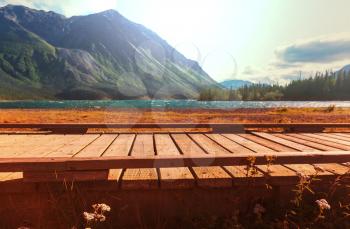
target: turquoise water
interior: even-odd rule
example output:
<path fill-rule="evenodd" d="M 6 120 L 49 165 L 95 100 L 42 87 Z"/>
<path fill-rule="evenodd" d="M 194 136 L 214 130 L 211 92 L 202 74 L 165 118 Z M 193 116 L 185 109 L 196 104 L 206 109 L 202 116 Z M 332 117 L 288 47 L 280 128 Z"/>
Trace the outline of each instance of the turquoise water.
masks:
<path fill-rule="evenodd" d="M 147 108 L 153 109 L 160 108 L 164 109 L 173 108 L 195 108 L 218 109 L 243 108 L 264 108 L 287 107 L 327 107 L 334 105 L 337 107 L 350 107 L 350 101 L 315 101 L 311 102 L 307 101 L 296 102 L 292 101 L 287 101 L 279 102 L 273 101 L 255 102 L 251 101 L 247 102 L 239 101 L 220 101 L 206 102 L 190 100 L 135 100 L 121 101 L 117 100 L 111 101 L 103 101 L 6 101 L 0 102 L 0 109 L 13 108 L 28 108 L 32 109 L 49 108 L 100 108 L 140 108 L 138 109 Z"/>

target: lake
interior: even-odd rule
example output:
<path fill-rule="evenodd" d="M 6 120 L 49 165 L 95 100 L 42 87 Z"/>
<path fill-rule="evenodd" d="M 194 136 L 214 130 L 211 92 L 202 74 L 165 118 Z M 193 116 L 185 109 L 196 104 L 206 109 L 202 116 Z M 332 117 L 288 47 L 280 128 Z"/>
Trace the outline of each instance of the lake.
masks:
<path fill-rule="evenodd" d="M 317 107 L 328 107 L 334 105 L 337 107 L 350 107 L 350 101 L 297 101 L 299 102 L 291 101 L 262 101 L 264 102 L 256 101 L 215 101 L 207 102 L 191 100 L 129 100 L 123 101 L 117 100 L 89 101 L 4 101 L 0 102 L 0 108 L 7 109 L 13 108 L 32 109 L 53 108 L 53 109 L 76 108 L 140 108 L 138 109 L 147 108 L 161 108 L 165 109 L 170 108 L 194 108 L 217 109 L 247 108 L 265 108 L 288 107 L 292 108 Z"/>

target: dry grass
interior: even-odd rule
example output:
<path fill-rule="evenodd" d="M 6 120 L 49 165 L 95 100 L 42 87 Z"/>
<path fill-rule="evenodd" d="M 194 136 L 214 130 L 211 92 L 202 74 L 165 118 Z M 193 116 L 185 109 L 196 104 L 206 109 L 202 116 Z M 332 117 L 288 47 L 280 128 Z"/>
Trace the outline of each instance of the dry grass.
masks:
<path fill-rule="evenodd" d="M 301 108 L 303 109 L 291 108 L 261 109 L 233 109 L 229 110 L 207 109 L 111 109 L 71 109 L 67 110 L 59 109 L 6 109 L 0 110 L 0 123 L 216 123 L 289 123 L 306 122 L 308 123 L 337 122 L 341 123 L 350 121 L 350 109 L 332 107 L 330 112 L 330 108 Z"/>

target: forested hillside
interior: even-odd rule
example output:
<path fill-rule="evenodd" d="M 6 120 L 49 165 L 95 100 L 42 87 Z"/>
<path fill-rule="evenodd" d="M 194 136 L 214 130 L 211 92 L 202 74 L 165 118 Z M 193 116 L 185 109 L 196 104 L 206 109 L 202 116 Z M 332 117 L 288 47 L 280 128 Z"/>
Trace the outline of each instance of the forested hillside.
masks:
<path fill-rule="evenodd" d="M 257 84 L 249 85 L 243 87 L 235 90 L 228 90 L 209 88 L 202 91 L 199 99 L 208 101 L 213 100 L 226 100 L 233 101 L 237 100 L 252 101 L 274 101 L 279 100 L 302 101 L 313 101 L 317 100 L 321 101 L 326 100 L 350 100 L 350 71 L 346 71 L 332 72 L 328 71 L 324 73 L 318 73 L 314 76 L 306 79 L 295 80 L 284 86 L 280 85 Z"/>

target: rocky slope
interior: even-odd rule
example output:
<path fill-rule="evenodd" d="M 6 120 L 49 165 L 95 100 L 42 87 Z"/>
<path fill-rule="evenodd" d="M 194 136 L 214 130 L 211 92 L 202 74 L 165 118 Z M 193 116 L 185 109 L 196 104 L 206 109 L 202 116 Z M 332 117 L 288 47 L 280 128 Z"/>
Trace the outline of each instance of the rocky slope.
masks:
<path fill-rule="evenodd" d="M 187 59 L 156 34 L 143 26 L 132 22 L 125 18 L 116 11 L 112 10 L 86 16 L 79 16 L 68 18 L 53 12 L 40 11 L 20 6 L 9 5 L 0 9 L 0 99 L 145 99 L 196 98 L 200 89 L 219 85 L 206 74 L 196 62 Z"/>

